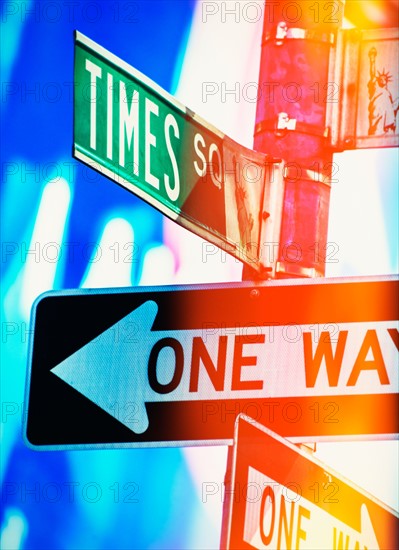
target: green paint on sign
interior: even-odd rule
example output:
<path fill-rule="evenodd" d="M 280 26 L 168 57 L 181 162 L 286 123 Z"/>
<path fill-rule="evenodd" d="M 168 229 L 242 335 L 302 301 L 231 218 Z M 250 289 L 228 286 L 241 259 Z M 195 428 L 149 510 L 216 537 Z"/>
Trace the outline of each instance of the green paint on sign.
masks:
<path fill-rule="evenodd" d="M 180 224 L 257 268 L 259 261 L 261 224 L 260 215 L 266 177 L 266 156 L 242 147 L 202 120 L 159 87 L 127 64 L 77 32 L 75 46 L 74 145 L 74 156 L 137 195 Z"/>

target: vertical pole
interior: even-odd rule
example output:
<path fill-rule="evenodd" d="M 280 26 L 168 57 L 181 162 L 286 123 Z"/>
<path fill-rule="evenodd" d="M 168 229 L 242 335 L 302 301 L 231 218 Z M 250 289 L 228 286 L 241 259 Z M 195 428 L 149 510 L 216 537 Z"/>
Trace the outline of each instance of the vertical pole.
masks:
<path fill-rule="evenodd" d="M 339 101 L 339 86 L 331 80 L 332 71 L 331 52 L 335 46 L 337 32 L 343 18 L 344 0 L 267 0 L 265 4 L 259 84 L 259 94 L 254 135 L 254 149 L 284 160 L 285 186 L 278 257 L 270 276 L 275 278 L 324 276 L 326 256 L 334 251 L 327 247 L 328 216 L 331 184 L 337 181 L 337 168 L 333 161 L 333 152 L 329 145 L 329 130 L 326 126 L 328 103 Z M 250 268 L 244 268 L 243 279 L 256 279 Z"/>
<path fill-rule="evenodd" d="M 278 257 L 271 270 L 265 272 L 269 278 L 308 277 L 324 276 L 327 247 L 327 238 L 330 189 L 336 170 L 333 163 L 333 151 L 329 144 L 329 131 L 326 125 L 328 103 L 338 101 L 340 95 L 336 83 L 329 81 L 333 72 L 331 50 L 336 45 L 336 36 L 343 19 L 344 0 L 265 0 L 259 87 L 254 140 L 254 149 L 284 160 L 284 194 Z M 221 549 L 226 548 L 229 499 L 233 498 L 231 472 L 234 449 L 231 445 L 228 450 L 227 468 L 225 482 L 228 498 L 224 498 L 221 544 Z M 244 264 L 242 280 L 257 280 L 260 276 L 251 268 Z"/>

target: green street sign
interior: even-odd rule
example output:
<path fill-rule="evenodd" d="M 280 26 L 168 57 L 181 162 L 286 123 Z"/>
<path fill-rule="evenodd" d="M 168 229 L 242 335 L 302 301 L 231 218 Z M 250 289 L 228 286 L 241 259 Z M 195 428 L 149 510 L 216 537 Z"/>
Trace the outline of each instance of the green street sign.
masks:
<path fill-rule="evenodd" d="M 160 87 L 123 61 L 77 31 L 75 38 L 74 156 L 141 198 L 176 222 L 258 269 L 263 265 L 261 240 L 273 240 L 279 224 L 278 210 L 282 202 L 283 188 L 280 163 L 274 162 L 265 155 L 241 146 L 207 123 L 192 111 L 182 105 Z"/>

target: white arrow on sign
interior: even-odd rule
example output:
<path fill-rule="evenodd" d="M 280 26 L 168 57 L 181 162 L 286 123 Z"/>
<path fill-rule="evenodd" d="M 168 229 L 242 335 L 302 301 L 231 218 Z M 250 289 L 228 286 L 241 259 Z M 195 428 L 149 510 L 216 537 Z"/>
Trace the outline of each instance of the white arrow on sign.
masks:
<path fill-rule="evenodd" d="M 137 434 L 145 432 L 149 425 L 145 403 L 156 402 L 173 402 L 230 399 L 262 399 L 274 397 L 296 397 L 345 394 L 353 395 L 374 393 L 396 393 L 398 374 L 395 367 L 398 351 L 395 338 L 397 333 L 397 322 L 349 323 L 328 325 L 315 335 L 315 325 L 277 326 L 239 326 L 216 329 L 205 323 L 203 328 L 167 331 L 151 330 L 159 307 L 150 299 L 52 369 L 53 373 L 108 413 L 118 405 L 133 410 L 133 414 L 116 417 L 120 422 Z M 136 338 L 120 338 L 128 326 Z"/>
<path fill-rule="evenodd" d="M 138 435 L 148 429 L 149 423 L 145 403 L 150 402 L 181 401 L 209 399 L 217 399 L 224 388 L 224 373 L 225 365 L 233 361 L 233 350 L 227 347 L 227 336 L 225 342 L 225 356 L 224 367 L 219 371 L 219 382 L 214 379 L 214 386 L 209 380 L 200 386 L 197 378 L 193 377 L 193 369 L 184 369 L 184 357 L 193 356 L 194 341 L 200 346 L 204 336 L 204 329 L 190 330 L 158 331 L 151 330 L 158 310 L 157 304 L 153 301 L 147 301 L 62 362 L 52 369 L 53 373 L 108 413 L 115 403 L 134 405 L 134 419 L 129 415 L 117 419 Z M 261 388 L 245 391 L 241 389 L 233 390 L 228 397 L 260 397 L 263 393 Z M 137 338 L 117 341 L 123 327 L 133 327 Z M 209 348 L 215 350 L 219 345 L 219 334 L 208 335 L 205 339 L 210 341 Z M 252 384 L 261 386 L 258 380 Z M 240 331 L 233 328 L 232 333 Z M 220 390 L 214 388 L 219 384 Z"/>

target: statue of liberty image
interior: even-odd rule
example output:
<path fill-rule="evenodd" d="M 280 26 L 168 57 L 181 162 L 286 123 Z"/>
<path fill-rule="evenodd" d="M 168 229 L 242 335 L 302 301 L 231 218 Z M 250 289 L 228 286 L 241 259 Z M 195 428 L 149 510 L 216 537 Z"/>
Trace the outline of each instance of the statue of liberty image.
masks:
<path fill-rule="evenodd" d="M 393 99 L 391 92 L 387 86 L 392 80 L 392 76 L 383 69 L 382 72 L 376 70 L 375 62 L 377 54 L 376 48 L 372 47 L 369 52 L 370 66 L 370 79 L 368 83 L 369 99 L 369 124 L 368 135 L 382 135 L 396 132 L 396 116 L 399 109 L 399 98 Z"/>

